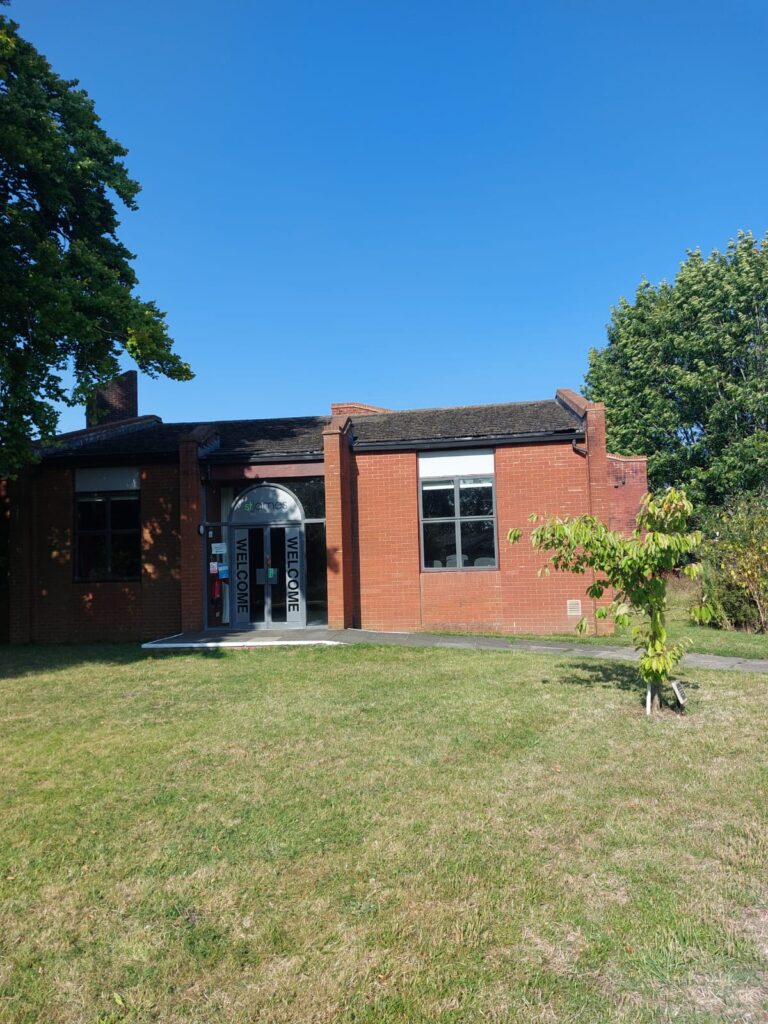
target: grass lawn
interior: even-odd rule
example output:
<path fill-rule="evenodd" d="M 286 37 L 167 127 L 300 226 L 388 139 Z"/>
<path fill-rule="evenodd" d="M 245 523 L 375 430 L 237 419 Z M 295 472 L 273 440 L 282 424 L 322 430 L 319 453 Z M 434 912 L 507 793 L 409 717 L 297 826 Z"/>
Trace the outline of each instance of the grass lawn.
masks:
<path fill-rule="evenodd" d="M 0 649 L 0 1020 L 4 1022 L 340 1022 L 362 1024 L 438 1022 L 764 1022 L 768 1017 L 768 681 L 754 674 L 696 672 L 688 715 L 645 720 L 633 666 L 514 653 L 356 646 L 154 656 L 129 647 Z"/>

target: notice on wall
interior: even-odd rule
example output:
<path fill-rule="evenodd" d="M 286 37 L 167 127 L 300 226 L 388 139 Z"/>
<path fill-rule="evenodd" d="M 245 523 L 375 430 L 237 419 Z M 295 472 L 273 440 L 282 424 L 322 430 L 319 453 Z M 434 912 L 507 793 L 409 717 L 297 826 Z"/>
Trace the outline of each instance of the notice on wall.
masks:
<path fill-rule="evenodd" d="M 229 565 L 221 563 L 218 566 L 218 575 L 221 580 L 229 580 Z"/>
<path fill-rule="evenodd" d="M 219 565 L 218 561 L 211 561 L 209 564 L 209 573 L 214 575 L 218 575 Z"/>
<path fill-rule="evenodd" d="M 227 555 L 227 546 L 226 542 L 214 542 L 211 546 L 211 553 L 214 555 Z"/>

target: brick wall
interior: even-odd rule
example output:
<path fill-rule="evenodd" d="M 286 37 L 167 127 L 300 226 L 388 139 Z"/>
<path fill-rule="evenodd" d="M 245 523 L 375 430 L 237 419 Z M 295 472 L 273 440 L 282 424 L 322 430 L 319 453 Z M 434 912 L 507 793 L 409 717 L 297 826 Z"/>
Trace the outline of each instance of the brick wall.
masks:
<path fill-rule="evenodd" d="M 142 540 L 142 623 L 141 634 L 144 639 L 152 639 L 177 633 L 181 628 L 181 560 L 178 493 L 179 495 L 179 468 L 174 465 L 143 467 L 141 473 Z"/>
<path fill-rule="evenodd" d="M 40 640 L 55 643 L 73 640 L 73 606 L 75 599 L 72 581 L 71 556 L 72 508 L 73 504 L 72 477 L 69 470 L 59 468 L 48 470 L 26 470 L 11 487 L 10 558 L 9 574 L 10 641 L 21 643 Z M 39 636 L 41 629 L 47 634 L 43 637 Z"/>
<path fill-rule="evenodd" d="M 204 612 L 205 606 L 203 566 L 204 550 L 198 528 L 203 521 L 204 509 L 204 498 L 198 459 L 198 446 L 204 435 L 200 428 L 196 428 L 191 434 L 181 439 L 179 449 L 179 470 L 177 494 L 179 506 L 181 630 L 186 631 L 198 631 L 204 628 Z"/>
<path fill-rule="evenodd" d="M 10 501 L 8 535 L 9 550 L 8 559 L 8 585 L 9 593 L 8 630 L 10 642 L 27 643 L 31 640 L 32 618 L 32 531 L 34 490 L 31 470 L 25 470 L 8 486 Z"/>
<path fill-rule="evenodd" d="M 530 548 L 528 514 L 575 515 L 592 511 L 619 529 L 630 530 L 646 486 L 645 460 L 616 457 L 605 452 L 604 410 L 568 393 L 585 425 L 585 444 L 574 447 L 569 441 L 496 447 L 495 456 L 498 569 L 422 572 L 420 560 L 418 465 L 416 451 L 355 453 L 350 450 L 348 415 L 336 414 L 324 432 L 329 626 L 392 630 L 447 629 L 543 633 L 572 631 L 580 616 L 567 614 L 567 601 L 576 599 L 592 627 L 606 628 L 594 618 L 595 606 L 584 594 L 591 578 L 560 574 L 536 575 L 546 558 Z M 204 516 L 198 450 L 211 428 L 202 426 L 180 442 L 179 463 L 141 467 L 142 580 L 129 583 L 74 583 L 72 570 L 73 478 L 71 469 L 43 465 L 27 472 L 11 486 L 10 518 L 9 631 L 14 642 L 53 642 L 145 639 L 203 627 L 203 546 L 198 530 Z M 506 542 L 507 531 L 521 526 L 524 536 L 515 546 Z"/>
<path fill-rule="evenodd" d="M 362 628 L 392 630 L 418 629 L 422 626 L 421 611 L 419 559 L 417 455 L 413 452 L 384 454 L 358 454 L 353 458 L 357 497 L 357 561 L 355 577 L 360 624 Z"/>
<path fill-rule="evenodd" d="M 14 486 L 12 496 L 10 591 L 10 637 L 13 642 L 62 643 L 67 642 L 138 641 L 180 631 L 178 494 L 172 485 L 179 480 L 177 466 L 154 465 L 141 468 L 141 502 L 143 567 L 141 582 L 103 582 L 80 583 L 73 580 L 74 481 L 71 469 L 41 466 Z"/>
<path fill-rule="evenodd" d="M 582 613 L 594 629 L 594 604 L 584 594 L 590 578 L 552 572 L 549 576 L 538 576 L 539 569 L 546 563 L 546 555 L 533 549 L 530 544 L 530 534 L 535 525 L 527 521 L 531 512 L 543 516 L 572 516 L 590 511 L 590 473 L 589 460 L 574 450 L 570 443 L 548 443 L 539 445 L 501 448 L 496 453 L 497 492 L 504 626 L 512 632 L 571 632 L 579 620 L 579 615 L 568 616 L 566 602 L 571 599 L 580 600 Z M 511 546 L 506 539 L 508 529 L 522 528 L 523 537 Z"/>
<path fill-rule="evenodd" d="M 567 601 L 578 600 L 592 631 L 607 632 L 612 627 L 594 616 L 599 604 L 587 598 L 585 590 L 594 577 L 555 573 L 539 577 L 538 571 L 547 558 L 530 547 L 530 512 L 545 516 L 573 516 L 590 512 L 610 521 L 617 529 L 632 525 L 645 487 L 645 460 L 620 460 L 620 464 L 606 455 L 602 408 L 596 408 L 588 437 L 589 457 L 568 442 L 502 446 L 495 450 L 498 554 L 498 569 L 422 572 L 420 558 L 417 452 L 363 453 L 353 456 L 357 509 L 355 582 L 357 622 L 362 628 L 389 630 L 445 629 L 523 633 L 572 632 L 581 616 L 568 614 Z M 506 533 L 515 526 L 523 529 L 523 538 L 510 546 Z"/>
<path fill-rule="evenodd" d="M 646 456 L 630 457 L 609 454 L 607 458 L 608 478 L 611 495 L 610 527 L 629 534 L 634 529 L 636 517 L 643 497 L 647 491 L 647 460 Z"/>
<path fill-rule="evenodd" d="M 589 486 L 588 462 L 567 443 L 497 447 L 495 458 L 499 569 L 422 572 L 420 566 L 417 453 L 358 454 L 355 458 L 358 510 L 358 562 L 356 576 L 361 627 L 388 630 L 431 629 L 501 630 L 512 632 L 557 632 L 573 630 L 579 617 L 567 615 L 566 601 L 574 598 L 582 601 L 582 611 L 594 626 L 594 605 L 584 594 L 587 578 L 556 574 L 539 579 L 536 572 L 546 559 L 530 547 L 528 515 L 532 512 L 548 515 L 575 515 L 589 510 Z M 521 526 L 525 536 L 514 546 L 505 539 L 509 528 Z"/>

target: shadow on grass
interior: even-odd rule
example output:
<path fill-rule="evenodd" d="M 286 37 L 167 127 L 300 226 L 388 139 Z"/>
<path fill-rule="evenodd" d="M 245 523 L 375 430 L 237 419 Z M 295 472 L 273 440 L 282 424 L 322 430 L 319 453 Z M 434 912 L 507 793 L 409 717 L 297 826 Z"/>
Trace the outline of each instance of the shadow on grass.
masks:
<path fill-rule="evenodd" d="M 645 688 L 636 665 L 617 662 L 602 662 L 586 661 L 570 661 L 559 681 L 591 688 L 598 687 L 645 693 Z"/>
<path fill-rule="evenodd" d="M 82 666 L 122 667 L 160 658 L 188 657 L 193 653 L 197 658 L 218 659 L 226 656 L 227 652 L 219 648 L 194 651 L 186 650 L 143 650 L 138 643 L 115 644 L 104 643 L 88 645 L 0 645 L 0 679 L 20 678 L 31 674 L 54 673 Z"/>

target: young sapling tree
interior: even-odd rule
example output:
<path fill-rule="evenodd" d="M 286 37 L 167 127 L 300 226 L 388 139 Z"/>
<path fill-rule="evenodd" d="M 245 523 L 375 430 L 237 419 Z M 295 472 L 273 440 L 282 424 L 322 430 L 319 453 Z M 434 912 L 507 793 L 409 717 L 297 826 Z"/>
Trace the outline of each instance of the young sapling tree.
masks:
<path fill-rule="evenodd" d="M 546 519 L 534 514 L 529 519 L 536 524 L 531 534 L 531 543 L 535 549 L 549 552 L 548 563 L 539 571 L 547 574 L 552 566 L 556 571 L 597 574 L 585 591 L 589 597 L 598 601 L 609 590 L 614 595 L 610 605 L 599 607 L 595 615 L 602 619 L 610 618 L 619 626 L 629 626 L 633 612 L 642 621 L 631 630 L 635 646 L 640 653 L 639 671 L 646 686 L 646 709 L 648 714 L 660 708 L 662 690 L 690 644 L 689 639 L 670 643 L 666 627 L 667 581 L 671 573 L 680 572 L 692 578 L 698 576 L 701 565 L 691 560 L 702 541 L 701 531 L 689 529 L 692 506 L 682 489 L 669 488 L 659 495 L 646 494 L 636 521 L 636 528 L 629 537 L 607 527 L 600 519 L 590 515 Z M 522 529 L 509 530 L 508 539 L 515 544 L 522 535 Z M 587 621 L 583 618 L 576 629 L 586 633 Z"/>

